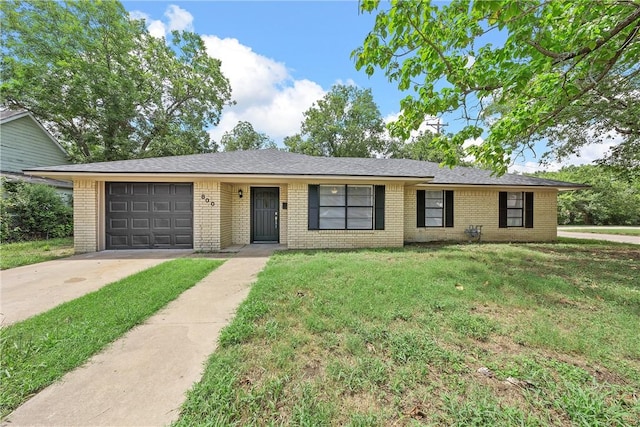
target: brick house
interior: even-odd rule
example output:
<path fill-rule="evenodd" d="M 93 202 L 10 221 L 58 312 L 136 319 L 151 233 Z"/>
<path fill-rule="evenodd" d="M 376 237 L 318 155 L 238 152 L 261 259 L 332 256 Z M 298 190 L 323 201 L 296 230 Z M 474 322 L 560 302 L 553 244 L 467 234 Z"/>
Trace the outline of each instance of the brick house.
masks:
<path fill-rule="evenodd" d="M 162 248 L 190 248 L 203 251 L 217 251 L 233 245 L 276 241 L 293 249 L 322 248 L 398 247 L 408 242 L 422 242 L 440 240 L 467 241 L 469 225 L 482 225 L 482 239 L 489 241 L 551 241 L 556 239 L 557 192 L 583 187 L 580 185 L 511 174 L 495 178 L 489 171 L 466 167 L 442 168 L 436 163 L 399 159 L 315 157 L 275 150 L 253 150 L 36 168 L 27 172 L 34 175 L 56 179 L 72 180 L 74 184 L 74 220 L 76 253 L 111 249 Z"/>

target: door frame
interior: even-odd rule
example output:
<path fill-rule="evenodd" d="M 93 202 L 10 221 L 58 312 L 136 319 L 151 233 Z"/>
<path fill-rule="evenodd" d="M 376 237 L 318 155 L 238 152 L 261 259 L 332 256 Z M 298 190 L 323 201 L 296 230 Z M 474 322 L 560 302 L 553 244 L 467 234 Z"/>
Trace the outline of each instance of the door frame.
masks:
<path fill-rule="evenodd" d="M 280 203 L 280 186 L 251 186 L 250 189 L 250 243 L 262 244 L 263 243 L 269 244 L 270 243 L 280 243 L 280 226 L 281 222 Z M 254 208 L 254 202 L 255 200 L 254 193 L 256 189 L 275 189 L 277 194 L 277 207 L 276 209 L 278 217 L 277 218 L 277 239 L 273 241 L 255 241 L 254 239 L 255 233 Z"/>

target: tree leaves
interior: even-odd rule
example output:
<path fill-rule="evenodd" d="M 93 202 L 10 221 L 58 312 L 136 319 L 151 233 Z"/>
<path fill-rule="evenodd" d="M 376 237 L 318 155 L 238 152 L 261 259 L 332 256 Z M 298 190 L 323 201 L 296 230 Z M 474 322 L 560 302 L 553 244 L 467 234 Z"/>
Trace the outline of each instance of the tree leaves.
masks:
<path fill-rule="evenodd" d="M 624 1 L 583 2 L 491 1 L 454 0 L 445 4 L 393 0 L 385 11 L 377 1 L 360 2 L 361 12 L 377 13 L 375 25 L 362 44 L 352 53 L 358 70 L 364 68 L 369 75 L 379 68 L 402 90 L 409 93 L 401 102 L 402 113 L 397 124 L 390 128 L 398 136 L 405 136 L 420 125 L 419 117 L 455 112 L 466 124 L 450 139 L 457 144 L 464 144 L 464 137 L 488 130 L 484 143 L 473 150 L 478 162 L 500 174 L 504 173 L 513 155 L 527 149 L 541 139 L 552 139 L 557 146 L 548 154 L 560 157 L 563 152 L 572 152 L 614 131 L 618 132 L 621 145 L 635 147 L 640 137 L 640 95 L 640 36 L 640 3 Z M 562 150 L 564 143 L 571 145 L 571 150 Z M 580 139 L 577 134 L 588 135 Z"/>
<path fill-rule="evenodd" d="M 318 156 L 347 157 L 370 157 L 386 151 L 386 140 L 383 134 L 384 128 L 383 121 L 377 106 L 374 101 L 370 89 L 360 89 L 354 86 L 336 85 L 325 96 L 304 113 L 305 118 L 301 127 L 301 135 L 296 135 L 285 138 L 284 143 L 289 151 Z"/>
<path fill-rule="evenodd" d="M 11 108 L 23 108 L 31 112 L 51 129 L 66 147 L 74 160 L 83 162 L 203 152 L 211 149 L 207 127 L 218 123 L 223 106 L 230 101 L 231 93 L 228 81 L 220 72 L 220 61 L 209 56 L 200 37 L 192 33 L 173 32 L 168 46 L 164 39 L 152 38 L 143 22 L 131 20 L 119 2 L 50 2 L 13 0 L 1 3 L 3 56 L 1 64 L 0 103 Z"/>
<path fill-rule="evenodd" d="M 232 130 L 224 133 L 220 142 L 223 147 L 224 151 L 253 150 L 269 148 L 275 149 L 276 145 L 266 134 L 255 131 L 251 123 L 244 121 L 240 121 Z"/>

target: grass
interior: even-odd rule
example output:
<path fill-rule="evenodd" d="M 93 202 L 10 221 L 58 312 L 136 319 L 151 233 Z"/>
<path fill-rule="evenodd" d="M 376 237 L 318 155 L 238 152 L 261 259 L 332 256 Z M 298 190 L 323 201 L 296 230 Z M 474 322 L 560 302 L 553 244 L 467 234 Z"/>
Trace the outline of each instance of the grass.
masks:
<path fill-rule="evenodd" d="M 4 270 L 20 266 L 28 265 L 60 258 L 69 256 L 74 254 L 73 242 L 73 238 L 63 238 L 44 240 L 23 242 L 11 243 L 3 243 L 0 247 L 0 270 Z"/>
<path fill-rule="evenodd" d="M 625 235 L 626 236 L 640 236 L 640 229 L 628 228 L 609 228 L 599 227 L 597 228 L 572 228 L 562 229 L 562 231 L 569 232 L 589 233 L 600 234 Z"/>
<path fill-rule="evenodd" d="M 46 312 L 7 327 L 0 329 L 0 348 L 2 352 L 0 371 L 0 416 L 6 415 L 35 393 L 62 377 L 65 373 L 83 364 L 92 356 L 135 326 L 141 323 L 199 281 L 223 262 L 215 260 L 183 258 L 166 262 L 108 285 L 99 290 L 63 304 Z"/>
<path fill-rule="evenodd" d="M 640 252 L 636 246 L 581 243 L 527 244 L 436 245 L 395 250 L 373 250 L 334 252 L 291 252 L 273 255 L 232 322 L 220 335 L 218 349 L 210 358 L 203 378 L 189 393 L 176 426 L 213 425 L 376 426 L 380 425 L 529 426 L 634 426 L 640 418 L 640 273 Z M 482 366 L 490 369 L 492 377 L 476 372 Z"/>

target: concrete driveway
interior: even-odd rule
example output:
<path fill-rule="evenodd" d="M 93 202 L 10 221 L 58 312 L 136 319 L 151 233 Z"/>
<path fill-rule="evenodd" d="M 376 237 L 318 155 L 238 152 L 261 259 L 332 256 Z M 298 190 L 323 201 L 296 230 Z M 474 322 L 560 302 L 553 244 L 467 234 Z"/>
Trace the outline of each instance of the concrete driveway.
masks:
<path fill-rule="evenodd" d="M 108 284 L 173 258 L 191 255 L 192 250 L 129 250 L 125 251 L 107 251 L 73 256 L 66 258 L 0 271 L 0 325 L 5 326 L 48 310 L 62 303 L 96 290 Z"/>
<path fill-rule="evenodd" d="M 17 409 L 2 422 L 2 427 L 30 426 L 164 426 L 176 421 L 187 390 L 201 378 L 206 360 L 216 347 L 218 334 L 233 316 L 238 305 L 246 298 L 252 284 L 274 250 L 283 249 L 278 245 L 250 245 L 241 249 L 203 280 L 185 292 L 145 322 L 131 330 L 81 367 L 68 373 L 60 380 L 40 392 Z"/>

